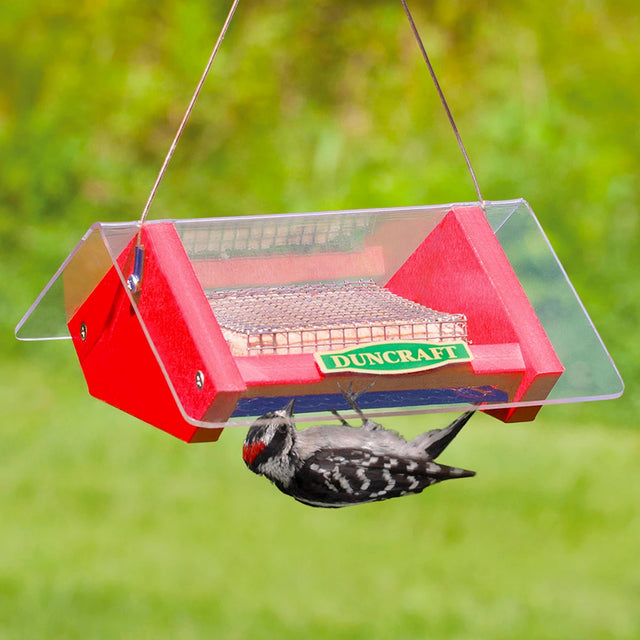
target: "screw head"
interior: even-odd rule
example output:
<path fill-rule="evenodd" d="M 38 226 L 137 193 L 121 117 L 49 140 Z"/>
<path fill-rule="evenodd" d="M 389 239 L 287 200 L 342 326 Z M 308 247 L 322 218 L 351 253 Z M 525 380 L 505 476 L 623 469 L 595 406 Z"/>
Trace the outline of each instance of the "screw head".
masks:
<path fill-rule="evenodd" d="M 205 378 L 204 374 L 202 371 L 198 370 L 196 373 L 195 382 L 196 380 L 196 385 L 199 390 L 202 390 L 204 386 Z"/>
<path fill-rule="evenodd" d="M 127 279 L 127 287 L 131 293 L 137 293 L 140 288 L 140 278 L 134 274 L 131 274 Z"/>
<path fill-rule="evenodd" d="M 87 328 L 86 324 L 82 321 L 80 328 L 80 337 L 82 341 L 86 341 L 87 335 Z"/>

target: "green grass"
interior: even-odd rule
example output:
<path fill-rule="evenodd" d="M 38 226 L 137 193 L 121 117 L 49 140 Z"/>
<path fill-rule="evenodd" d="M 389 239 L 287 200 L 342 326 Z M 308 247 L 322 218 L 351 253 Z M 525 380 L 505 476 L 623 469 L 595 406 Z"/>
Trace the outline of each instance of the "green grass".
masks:
<path fill-rule="evenodd" d="M 584 426 L 556 421 L 551 407 L 533 424 L 505 425 L 483 415 L 475 417 L 442 460 L 477 470 L 477 478 L 435 486 L 420 496 L 336 511 L 314 510 L 294 502 L 245 469 L 240 454 L 244 429 L 228 429 L 217 444 L 186 445 L 89 397 L 66 345 L 23 345 L 30 357 L 2 363 L 0 393 L 5 418 L 0 440 L 0 638 L 72 639 L 77 638 L 349 638 L 453 638 L 458 639 L 547 638 L 634 639 L 640 636 L 640 573 L 638 569 L 640 530 L 640 485 L 638 481 L 639 431 L 595 424 Z M 448 416 L 388 420 L 407 436 L 442 423 Z"/>

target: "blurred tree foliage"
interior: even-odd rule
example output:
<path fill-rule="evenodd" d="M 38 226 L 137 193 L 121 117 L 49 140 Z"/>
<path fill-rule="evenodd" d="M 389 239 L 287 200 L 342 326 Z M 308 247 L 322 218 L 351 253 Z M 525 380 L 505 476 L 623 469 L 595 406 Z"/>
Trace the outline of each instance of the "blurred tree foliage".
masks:
<path fill-rule="evenodd" d="M 242 2 L 152 209 L 151 217 L 192 217 L 471 201 L 476 197 L 457 146 L 397 0 L 317 0 L 311 4 L 283 0 Z M 486 199 L 525 198 L 531 203 L 629 384 L 636 382 L 640 347 L 627 339 L 639 316 L 640 284 L 637 278 L 640 198 L 640 88 L 636 47 L 640 30 L 636 1 L 570 0 L 553 6 L 533 1 L 413 0 L 410 4 L 474 164 Z M 0 58 L 3 62 L 0 101 L 0 273 L 3 283 L 0 305 L 4 353 L 16 349 L 10 330 L 87 227 L 96 220 L 112 221 L 137 219 L 228 9 L 228 0 L 161 0 L 133 3 L 120 0 L 25 0 L 4 3 L 0 11 Z"/>

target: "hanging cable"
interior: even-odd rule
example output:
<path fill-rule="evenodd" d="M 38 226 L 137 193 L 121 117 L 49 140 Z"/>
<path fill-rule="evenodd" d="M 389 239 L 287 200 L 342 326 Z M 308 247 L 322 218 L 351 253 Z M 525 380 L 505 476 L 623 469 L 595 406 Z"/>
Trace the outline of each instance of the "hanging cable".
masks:
<path fill-rule="evenodd" d="M 135 254 L 134 271 L 128 279 L 129 289 L 133 292 L 138 291 L 141 283 L 144 259 L 144 249 L 141 242 L 142 228 L 157 191 L 189 118 L 233 17 L 240 0 L 233 0 L 232 4 L 206 66 L 185 113 L 153 186 L 139 220 Z M 420 50 L 429 70 L 430 74 L 455 135 L 471 176 L 480 203 L 483 209 L 485 202 L 482 196 L 476 176 L 452 114 L 440 85 L 410 11 L 405 0 L 401 0 L 401 2 Z"/>
<path fill-rule="evenodd" d="M 139 289 L 142 277 L 143 259 L 143 249 L 141 241 L 142 228 L 161 181 L 164 175 L 189 118 L 223 40 L 239 3 L 239 0 L 233 0 L 233 2 L 206 66 L 185 113 L 153 186 L 141 215 L 138 226 L 134 272 L 128 279 L 128 284 L 131 291 L 135 291 Z"/>
<path fill-rule="evenodd" d="M 405 0 L 401 0 L 401 2 L 424 60 L 429 70 L 432 79 L 455 135 L 471 176 L 480 205 L 484 209 L 485 205 L 475 173 L 464 145 L 452 114 L 438 80 L 410 11 Z"/>

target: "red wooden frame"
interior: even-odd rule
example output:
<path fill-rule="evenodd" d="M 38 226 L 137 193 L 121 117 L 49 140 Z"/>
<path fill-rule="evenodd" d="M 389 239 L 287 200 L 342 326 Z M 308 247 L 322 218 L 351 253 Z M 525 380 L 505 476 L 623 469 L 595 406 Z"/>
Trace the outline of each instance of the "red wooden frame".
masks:
<path fill-rule="evenodd" d="M 336 274 L 345 266 L 379 275 L 384 264 L 383 248 L 370 243 L 360 254 L 288 257 L 278 256 L 260 258 L 258 263 L 246 258 L 191 263 L 172 223 L 166 222 L 143 226 L 142 240 L 145 250 L 143 284 L 133 304 L 115 267 L 111 268 L 69 321 L 68 326 L 91 394 L 188 442 L 217 440 L 222 429 L 205 427 L 191 422 L 222 423 L 229 419 L 241 399 L 332 394 L 341 375 L 320 373 L 312 354 L 233 357 L 205 296 L 202 281 L 222 286 L 241 286 L 252 281 L 251 273 L 257 268 L 275 282 L 296 282 L 329 269 Z M 377 377 L 375 392 L 486 386 L 502 390 L 512 402 L 543 400 L 564 370 L 482 210 L 477 207 L 454 207 L 384 285 L 394 293 L 438 310 L 466 313 L 473 360 L 421 373 Z M 533 420 L 540 407 L 532 406 L 489 411 L 503 421 Z M 124 275 L 132 272 L 134 241 L 118 257 L 118 264 Z"/>

